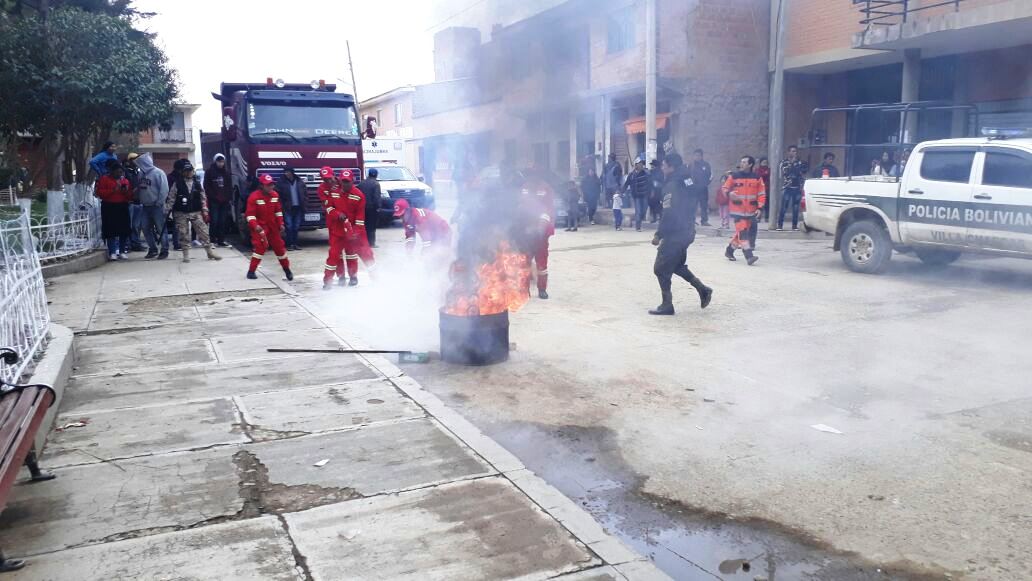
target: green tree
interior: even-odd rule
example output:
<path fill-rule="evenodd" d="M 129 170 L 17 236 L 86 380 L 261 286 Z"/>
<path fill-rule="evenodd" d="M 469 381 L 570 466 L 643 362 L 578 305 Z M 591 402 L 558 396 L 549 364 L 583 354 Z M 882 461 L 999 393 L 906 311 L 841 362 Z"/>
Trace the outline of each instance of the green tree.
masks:
<path fill-rule="evenodd" d="M 74 168 L 77 181 L 85 180 L 88 154 L 113 132 L 135 133 L 156 125 L 167 125 L 171 120 L 179 93 L 177 79 L 164 54 L 149 36 L 131 27 L 134 14 L 125 14 L 130 3 L 93 2 L 78 0 L 61 4 L 103 5 L 122 13 L 113 15 L 103 10 L 87 12 L 79 8 L 64 6 L 41 13 L 24 11 L 18 16 L 0 14 L 0 134 L 10 135 L 20 133 L 38 136 L 46 149 L 52 187 L 58 177 L 58 164 L 61 157 Z"/>

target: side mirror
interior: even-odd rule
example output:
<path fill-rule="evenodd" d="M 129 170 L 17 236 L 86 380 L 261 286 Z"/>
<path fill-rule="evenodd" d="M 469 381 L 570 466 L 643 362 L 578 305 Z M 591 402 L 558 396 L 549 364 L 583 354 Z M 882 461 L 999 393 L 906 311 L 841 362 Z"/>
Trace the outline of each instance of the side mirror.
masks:
<path fill-rule="evenodd" d="M 419 182 L 424 182 L 425 184 L 425 180 L 424 176 L 421 175 L 417 177 L 417 178 Z"/>

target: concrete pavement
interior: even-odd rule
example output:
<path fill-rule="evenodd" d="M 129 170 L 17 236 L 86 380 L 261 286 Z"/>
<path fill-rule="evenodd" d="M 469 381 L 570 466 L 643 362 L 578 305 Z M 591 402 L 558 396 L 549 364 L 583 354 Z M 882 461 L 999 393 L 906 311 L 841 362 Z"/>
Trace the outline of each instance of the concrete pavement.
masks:
<path fill-rule="evenodd" d="M 267 354 L 266 347 L 335 347 L 347 345 L 361 329 L 338 327 L 314 314 L 310 301 L 292 294 L 275 266 L 256 282 L 244 279 L 245 259 L 234 251 L 219 250 L 228 257 L 223 262 L 127 261 L 54 280 L 48 291 L 53 319 L 76 330 L 74 373 L 41 463 L 59 477 L 50 483 L 18 486 L 0 520 L 0 544 L 7 554 L 29 558 L 29 567 L 8 577 L 13 580 L 149 578 L 298 579 L 665 579 L 649 562 L 611 536 L 582 509 L 524 467 L 522 463 L 383 358 L 342 355 Z"/>
<path fill-rule="evenodd" d="M 912 257 L 897 255 L 884 276 L 860 276 L 847 271 L 823 234 L 803 239 L 761 239 L 758 266 L 727 262 L 721 254 L 727 239 L 702 235 L 689 252 L 690 266 L 717 291 L 711 308 L 701 312 L 693 289 L 675 280 L 676 317 L 655 319 L 644 312 L 658 302 L 648 234 L 592 227 L 552 238 L 550 301 L 533 300 L 512 318 L 511 338 L 518 346 L 509 362 L 488 368 L 460 368 L 439 364 L 405 366 L 403 370 L 514 453 L 543 478 L 586 507 L 611 530 L 678 579 L 749 578 L 756 575 L 830 579 L 1030 579 L 1028 485 L 1031 471 L 1028 380 L 1032 367 L 1023 354 L 1031 308 L 1032 262 L 966 257 L 948 268 L 928 268 Z M 368 344 L 434 348 L 435 316 L 386 316 L 389 304 L 421 304 L 428 289 L 413 281 L 399 294 L 370 286 L 330 293 L 345 304 L 319 293 L 317 276 L 295 281 L 316 312 L 344 328 L 362 328 Z M 402 260 L 398 229 L 381 231 L 379 255 L 384 266 Z M 299 255 L 300 272 L 311 272 L 324 256 L 307 250 Z M 751 573 L 733 566 L 758 556 Z M 816 424 L 831 425 L 843 434 L 817 431 Z"/>

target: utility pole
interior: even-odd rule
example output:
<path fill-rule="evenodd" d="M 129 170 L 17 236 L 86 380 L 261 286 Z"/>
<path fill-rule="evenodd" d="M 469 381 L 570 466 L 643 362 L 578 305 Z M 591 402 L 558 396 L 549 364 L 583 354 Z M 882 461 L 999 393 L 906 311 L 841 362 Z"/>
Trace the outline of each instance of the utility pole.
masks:
<path fill-rule="evenodd" d="M 782 201 L 780 166 L 782 160 L 784 129 L 784 49 L 786 30 L 786 0 L 776 0 L 776 13 L 774 17 L 774 26 L 773 57 L 774 71 L 771 83 L 769 109 L 769 150 L 768 154 L 771 170 L 770 186 L 771 192 L 769 203 L 771 219 L 768 223 L 768 228 L 773 231 Z"/>
<path fill-rule="evenodd" d="M 355 77 L 354 70 L 350 48 L 350 44 L 349 40 L 346 40 L 346 46 L 348 58 L 348 63 L 351 77 L 352 91 L 355 102 L 356 113 L 359 120 L 359 128 L 362 133 L 365 129 L 365 121 L 361 114 L 357 89 L 357 85 L 355 82 Z"/>
<path fill-rule="evenodd" d="M 657 22 L 657 0 L 646 0 L 646 72 L 645 95 L 645 131 L 646 135 L 645 146 L 645 152 L 646 164 L 656 158 L 658 149 L 656 111 L 658 67 L 657 38 L 658 31 Z"/>

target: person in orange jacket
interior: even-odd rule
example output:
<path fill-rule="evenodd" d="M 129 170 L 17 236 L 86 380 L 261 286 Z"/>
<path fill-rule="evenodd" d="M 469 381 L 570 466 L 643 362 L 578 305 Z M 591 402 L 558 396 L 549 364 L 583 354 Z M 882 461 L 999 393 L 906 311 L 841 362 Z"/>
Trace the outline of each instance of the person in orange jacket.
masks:
<path fill-rule="evenodd" d="M 340 172 L 339 177 L 341 192 L 345 201 L 345 211 L 352 228 L 345 236 L 345 258 L 349 279 L 349 286 L 356 286 L 358 282 L 358 260 L 360 257 L 370 272 L 376 266 L 373 251 L 369 244 L 365 229 L 365 220 L 366 206 L 365 197 L 361 190 L 356 187 L 354 178 L 356 170 L 345 169 Z"/>
<path fill-rule="evenodd" d="M 448 222 L 431 210 L 419 208 L 412 208 L 407 200 L 402 199 L 395 204 L 394 217 L 401 218 L 404 231 L 406 250 L 411 255 L 416 245 L 416 239 L 417 233 L 422 240 L 424 257 L 429 257 L 434 261 L 441 259 L 447 259 L 451 246 L 451 229 Z"/>
<path fill-rule="evenodd" d="M 323 167 L 320 171 L 323 182 L 318 189 L 318 195 L 323 204 L 326 214 L 326 223 L 329 234 L 329 248 L 328 255 L 324 268 L 323 290 L 331 289 L 334 275 L 337 275 L 338 285 L 343 286 L 347 283 L 344 258 L 347 237 L 354 228 L 348 213 L 349 205 L 340 184 L 330 167 Z"/>
<path fill-rule="evenodd" d="M 724 253 L 729 260 L 735 261 L 735 249 L 742 249 L 749 266 L 755 264 L 758 259 L 753 253 L 754 232 L 758 220 L 762 215 L 762 210 L 766 203 L 765 185 L 760 175 L 755 172 L 755 159 L 751 156 L 745 156 L 739 161 L 738 171 L 732 173 L 723 184 L 722 190 L 728 198 L 730 214 L 735 223 L 735 233 Z"/>
<path fill-rule="evenodd" d="M 247 275 L 247 279 L 257 279 L 256 271 L 265 253 L 271 248 L 275 253 L 288 281 L 293 278 L 283 236 L 285 223 L 282 210 L 275 187 L 275 180 L 270 174 L 263 174 L 258 179 L 260 188 L 249 196 L 246 207 L 245 216 L 251 232 L 253 250 Z"/>
<path fill-rule="evenodd" d="M 534 248 L 530 256 L 537 268 L 537 285 L 539 298 L 548 299 L 547 287 L 548 277 L 549 238 L 555 233 L 554 218 L 554 192 L 545 179 L 538 175 L 534 175 L 525 181 L 521 193 L 521 208 L 527 214 L 527 219 L 534 223 L 528 225 L 528 230 L 535 234 Z"/>
<path fill-rule="evenodd" d="M 133 198 L 133 192 L 129 181 L 124 176 L 123 166 L 116 160 L 109 160 L 105 167 L 106 173 L 100 176 L 95 187 L 95 196 L 101 199 L 101 220 L 102 236 L 106 241 L 110 260 L 122 260 L 128 258 L 131 230 L 130 210 L 129 206 Z"/>

